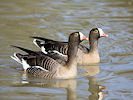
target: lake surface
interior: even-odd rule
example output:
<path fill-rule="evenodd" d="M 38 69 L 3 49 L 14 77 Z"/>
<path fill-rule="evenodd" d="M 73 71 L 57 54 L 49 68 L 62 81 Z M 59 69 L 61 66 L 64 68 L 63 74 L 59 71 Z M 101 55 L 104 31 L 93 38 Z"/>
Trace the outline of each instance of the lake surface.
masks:
<path fill-rule="evenodd" d="M 0 0 L 0 100 L 103 100 L 133 100 L 133 0 Z M 63 80 L 53 80 L 31 79 L 27 78 L 23 72 L 22 66 L 9 57 L 15 52 L 23 52 L 14 48 L 10 47 L 10 45 L 17 45 L 34 50 L 39 50 L 32 42 L 31 36 L 40 36 L 56 40 L 67 41 L 68 37 L 70 33 L 75 31 L 79 31 L 83 32 L 87 37 L 90 30 L 95 27 L 101 27 L 104 31 L 104 32 L 110 36 L 107 38 L 101 38 L 99 41 L 99 51 L 101 62 L 99 66 L 80 66 L 79 73 L 83 73 L 82 72 L 84 68 L 88 73 L 88 75 L 79 75 L 77 79 Z M 87 40 L 81 44 L 89 47 Z M 103 86 L 107 89 L 99 89 L 99 86 Z"/>

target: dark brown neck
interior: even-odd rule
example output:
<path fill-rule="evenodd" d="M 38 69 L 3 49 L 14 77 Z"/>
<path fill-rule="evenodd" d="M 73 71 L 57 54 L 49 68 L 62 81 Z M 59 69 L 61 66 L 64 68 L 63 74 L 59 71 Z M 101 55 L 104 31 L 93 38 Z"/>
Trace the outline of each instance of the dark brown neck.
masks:
<path fill-rule="evenodd" d="M 70 43 L 69 41 L 68 46 L 68 51 L 67 55 L 68 53 L 68 58 L 67 63 L 68 67 L 71 67 L 71 65 L 77 65 L 77 59 L 76 59 L 78 48 L 79 43 L 75 42 Z"/>
<path fill-rule="evenodd" d="M 90 52 L 98 52 L 98 39 L 94 39 L 90 38 L 89 40 L 90 44 Z"/>

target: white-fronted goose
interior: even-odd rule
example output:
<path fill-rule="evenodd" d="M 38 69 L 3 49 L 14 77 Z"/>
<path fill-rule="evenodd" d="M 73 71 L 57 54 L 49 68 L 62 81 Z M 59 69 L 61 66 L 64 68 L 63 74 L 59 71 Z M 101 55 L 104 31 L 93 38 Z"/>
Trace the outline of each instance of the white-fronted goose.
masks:
<path fill-rule="evenodd" d="M 105 34 L 101 28 L 94 28 L 90 31 L 89 38 L 90 49 L 84 46 L 80 45 L 79 46 L 78 48 L 77 59 L 79 65 L 87 65 L 95 63 L 99 63 L 100 61 L 100 59 L 98 51 L 98 39 L 102 37 L 107 37 L 109 36 Z M 33 37 L 31 38 L 35 38 L 35 40 L 32 42 L 34 42 L 34 44 L 42 49 L 42 53 L 43 52 L 47 54 L 53 52 L 63 55 L 67 55 L 68 45 L 68 43 L 66 42 L 55 41 L 53 40 L 40 37 Z M 40 40 L 36 40 L 37 39 L 39 39 L 40 39 Z M 41 40 L 42 40 L 43 41 L 39 41 Z"/>
<path fill-rule="evenodd" d="M 62 65 L 60 64 L 55 60 L 50 57 L 44 55 L 42 56 L 24 56 L 20 54 L 15 54 L 12 58 L 17 60 L 18 58 L 19 60 L 22 64 L 24 69 L 28 75 L 36 77 L 45 78 L 53 78 L 62 79 L 73 78 L 77 77 L 77 61 L 76 57 L 78 49 L 78 46 L 80 42 L 80 40 L 86 40 L 87 38 L 80 32 L 75 32 L 71 34 L 70 33 L 68 44 L 68 48 L 67 52 L 68 56 L 68 59 L 65 65 Z M 29 61 L 30 62 L 34 62 L 37 64 L 30 65 Z"/>

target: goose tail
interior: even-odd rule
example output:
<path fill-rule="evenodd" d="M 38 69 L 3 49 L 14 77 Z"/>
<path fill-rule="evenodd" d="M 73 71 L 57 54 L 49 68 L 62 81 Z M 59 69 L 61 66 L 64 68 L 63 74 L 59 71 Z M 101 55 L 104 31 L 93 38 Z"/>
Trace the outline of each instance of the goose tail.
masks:
<path fill-rule="evenodd" d="M 14 55 L 10 57 L 19 63 L 22 64 L 22 54 L 18 53 L 14 53 Z"/>
<path fill-rule="evenodd" d="M 42 46 L 42 41 L 35 39 L 34 38 L 33 42 L 37 47 L 41 48 Z"/>
<path fill-rule="evenodd" d="M 26 49 L 22 47 L 11 45 L 11 46 L 21 50 L 29 54 L 33 55 L 37 55 L 39 54 L 34 51 L 27 49 Z"/>
<path fill-rule="evenodd" d="M 30 68 L 30 65 L 28 64 L 26 59 L 28 58 L 19 53 L 14 53 L 14 55 L 10 57 L 19 63 L 23 65 L 23 68 L 26 72 L 27 68 Z"/>
<path fill-rule="evenodd" d="M 37 47 L 41 48 L 41 51 L 45 54 L 47 54 L 48 53 L 45 48 L 45 46 L 44 48 L 45 43 L 39 40 L 34 39 L 33 42 Z"/>

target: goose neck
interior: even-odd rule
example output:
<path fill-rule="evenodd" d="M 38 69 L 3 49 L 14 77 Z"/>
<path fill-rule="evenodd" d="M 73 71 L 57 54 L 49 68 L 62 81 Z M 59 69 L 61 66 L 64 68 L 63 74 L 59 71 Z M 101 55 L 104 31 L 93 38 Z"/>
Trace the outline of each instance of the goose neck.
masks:
<path fill-rule="evenodd" d="M 73 66 L 77 66 L 77 62 L 76 55 L 77 57 L 78 44 L 80 43 L 68 43 L 68 54 L 67 52 L 68 56 L 67 64 L 68 68 L 71 68 Z"/>
<path fill-rule="evenodd" d="M 92 53 L 98 52 L 98 40 L 96 39 L 94 40 L 90 39 L 90 52 L 94 52 Z"/>

